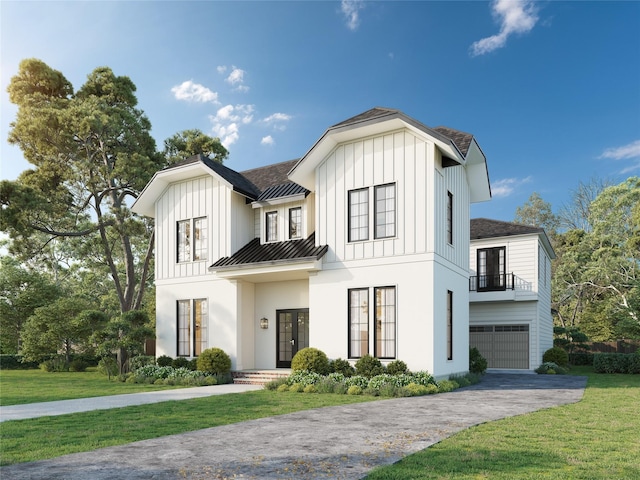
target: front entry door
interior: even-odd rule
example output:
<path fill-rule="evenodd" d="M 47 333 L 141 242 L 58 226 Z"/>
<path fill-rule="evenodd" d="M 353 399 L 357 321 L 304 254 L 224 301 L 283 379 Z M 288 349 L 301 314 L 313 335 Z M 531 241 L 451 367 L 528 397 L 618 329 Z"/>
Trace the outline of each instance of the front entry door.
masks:
<path fill-rule="evenodd" d="M 277 368 L 290 368 L 293 356 L 300 350 L 309 346 L 309 309 L 290 309 L 288 310 L 277 310 L 276 314 L 277 318 L 277 355 L 276 364 Z"/>

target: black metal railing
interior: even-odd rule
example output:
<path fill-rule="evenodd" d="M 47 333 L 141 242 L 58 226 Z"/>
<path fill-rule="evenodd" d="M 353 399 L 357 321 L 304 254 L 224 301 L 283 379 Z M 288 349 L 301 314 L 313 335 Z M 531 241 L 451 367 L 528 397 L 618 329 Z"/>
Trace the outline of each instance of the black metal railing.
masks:
<path fill-rule="evenodd" d="M 497 291 L 514 290 L 515 278 L 514 273 L 503 273 L 505 274 L 483 275 L 470 276 L 469 281 L 469 291 L 485 292 L 490 291 Z"/>

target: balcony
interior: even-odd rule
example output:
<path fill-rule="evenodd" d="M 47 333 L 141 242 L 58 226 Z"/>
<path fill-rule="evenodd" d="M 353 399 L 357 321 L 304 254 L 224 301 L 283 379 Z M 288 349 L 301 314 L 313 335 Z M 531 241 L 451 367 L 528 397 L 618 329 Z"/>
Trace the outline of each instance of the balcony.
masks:
<path fill-rule="evenodd" d="M 508 301 L 512 301 L 516 300 L 516 277 L 514 273 L 504 273 L 506 274 L 488 275 L 481 275 L 471 276 L 469 279 L 470 302 L 485 302 Z"/>

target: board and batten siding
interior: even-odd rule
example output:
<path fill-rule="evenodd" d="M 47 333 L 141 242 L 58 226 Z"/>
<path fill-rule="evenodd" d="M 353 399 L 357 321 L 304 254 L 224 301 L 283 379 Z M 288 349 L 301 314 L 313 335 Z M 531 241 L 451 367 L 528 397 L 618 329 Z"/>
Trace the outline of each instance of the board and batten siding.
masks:
<path fill-rule="evenodd" d="M 468 260 L 468 207 L 469 197 L 467 180 L 463 167 L 441 168 L 440 156 L 433 142 L 418 136 L 407 130 L 401 130 L 338 145 L 316 169 L 316 243 L 330 247 L 324 258 L 325 267 L 344 262 L 430 253 L 434 253 L 467 270 Z M 374 240 L 374 186 L 382 185 L 395 183 L 396 207 L 395 237 Z M 348 242 L 348 191 L 369 187 L 369 239 L 365 241 Z M 446 210 L 447 190 L 454 194 L 454 242 L 453 247 L 446 242 Z"/>
<path fill-rule="evenodd" d="M 540 241 L 538 248 L 538 254 L 540 258 L 539 265 L 542 265 L 543 270 L 539 274 L 539 278 L 541 278 L 537 304 L 538 312 L 539 350 L 535 358 L 538 364 L 542 363 L 542 356 L 546 350 L 553 347 L 553 319 L 551 313 L 551 261 L 546 251 Z"/>
<path fill-rule="evenodd" d="M 156 280 L 207 275 L 207 267 L 223 256 L 229 255 L 230 247 L 230 231 L 229 227 L 231 204 L 231 190 L 212 176 L 204 176 L 171 184 L 166 189 L 156 203 Z M 177 263 L 177 221 L 207 217 L 207 259 L 202 261 Z"/>

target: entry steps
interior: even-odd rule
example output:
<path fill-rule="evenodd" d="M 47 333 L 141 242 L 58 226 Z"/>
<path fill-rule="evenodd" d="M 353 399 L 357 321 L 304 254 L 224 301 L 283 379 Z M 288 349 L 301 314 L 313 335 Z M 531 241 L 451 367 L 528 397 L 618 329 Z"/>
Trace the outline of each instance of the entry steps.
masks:
<path fill-rule="evenodd" d="M 277 370 L 252 370 L 232 371 L 233 383 L 238 384 L 263 385 L 271 381 L 281 378 L 285 378 L 291 374 L 291 369 L 279 369 Z"/>

